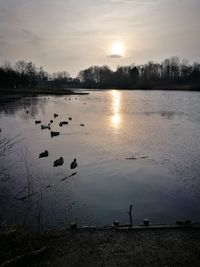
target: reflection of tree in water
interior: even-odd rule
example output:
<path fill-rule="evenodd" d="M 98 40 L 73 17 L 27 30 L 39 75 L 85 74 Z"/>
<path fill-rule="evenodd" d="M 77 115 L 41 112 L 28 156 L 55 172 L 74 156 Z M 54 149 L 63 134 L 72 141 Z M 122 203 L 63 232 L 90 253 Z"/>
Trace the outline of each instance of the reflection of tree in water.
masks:
<path fill-rule="evenodd" d="M 175 116 L 175 112 L 171 111 L 161 111 L 160 114 L 162 117 L 166 117 L 167 119 L 171 119 Z"/>
<path fill-rule="evenodd" d="M 66 186 L 65 191 L 61 190 L 62 181 L 55 179 L 58 175 L 49 175 L 47 172 L 43 173 L 37 169 L 37 173 L 34 172 L 35 166 L 31 153 L 26 147 L 18 152 L 18 160 L 14 164 L 14 168 L 12 168 L 13 162 L 6 158 L 14 149 L 15 139 L 8 140 L 0 135 L 0 148 L 2 143 L 2 148 L 0 151 L 1 160 L 0 165 L 1 169 L 0 178 L 0 223 L 5 220 L 8 223 L 16 223 L 22 225 L 27 229 L 38 230 L 47 229 L 47 227 L 53 220 L 55 226 L 58 227 L 66 226 L 70 224 L 70 222 L 74 221 L 80 225 L 94 223 L 94 217 L 91 210 L 85 204 L 74 199 L 74 195 L 70 190 L 70 183 Z"/>
<path fill-rule="evenodd" d="M 15 181 L 11 175 L 10 174 L 10 170 L 15 167 L 15 162 L 11 161 L 9 157 L 13 152 L 15 144 L 19 142 L 19 135 L 16 136 L 12 138 L 8 138 L 1 135 L 1 132 L 0 135 L 0 221 L 3 220 L 5 212 L 9 212 L 10 207 L 12 209 L 14 206 L 12 199 L 13 197 L 13 193 L 15 189 Z"/>
<path fill-rule="evenodd" d="M 160 115 L 161 117 L 165 117 L 167 119 L 173 119 L 175 115 L 182 115 L 182 113 L 177 113 L 173 111 L 156 111 L 154 112 L 145 112 L 143 113 L 147 116 L 156 115 Z"/>
<path fill-rule="evenodd" d="M 18 116 L 24 120 L 25 120 L 31 117 L 33 118 L 39 114 L 45 114 L 45 108 L 44 108 L 47 103 L 47 98 L 31 97 L 32 98 L 27 98 L 21 99 L 17 101 L 16 100 L 7 104 L 7 105 L 0 106 L 0 110 L 1 114 L 8 115 L 14 115 L 17 113 Z"/>
<path fill-rule="evenodd" d="M 96 222 L 94 218 L 95 218 L 92 212 L 92 211 L 87 205 L 71 199 L 68 199 L 66 208 L 67 218 L 68 222 L 72 222 L 72 221 L 77 223 L 80 225 L 82 225 L 95 224 Z"/>

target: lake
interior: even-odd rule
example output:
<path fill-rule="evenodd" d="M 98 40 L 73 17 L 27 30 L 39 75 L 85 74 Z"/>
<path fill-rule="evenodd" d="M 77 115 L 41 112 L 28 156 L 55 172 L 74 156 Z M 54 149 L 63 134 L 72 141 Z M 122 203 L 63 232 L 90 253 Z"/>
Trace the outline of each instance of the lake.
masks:
<path fill-rule="evenodd" d="M 20 223 L 30 228 L 38 228 L 44 230 L 69 226 L 70 222 L 74 221 L 81 225 L 95 225 L 104 226 L 118 220 L 123 224 L 129 222 L 129 217 L 127 213 L 131 204 L 133 205 L 133 222 L 139 225 L 146 217 L 153 223 L 173 223 L 178 220 L 191 220 L 195 222 L 200 222 L 200 96 L 199 92 L 109 90 L 99 91 L 90 90 L 88 95 L 66 96 L 28 97 L 0 107 L 0 120 L 1 136 L 12 138 L 16 141 L 6 161 L 11 163 L 6 173 L 6 177 L 2 177 L 0 192 L 1 201 L 0 208 L 0 219 L 10 223 Z M 41 120 L 42 124 L 48 124 L 52 118 L 51 131 L 59 131 L 60 135 L 52 138 L 48 129 L 42 130 L 40 124 L 35 125 L 35 120 Z M 64 165 L 53 168 L 54 161 L 60 157 L 64 158 Z M 74 170 L 70 169 L 70 165 L 75 157 L 79 165 Z M 39 154 L 45 150 L 49 151 L 49 157 L 39 158 Z M 68 121 L 68 125 L 59 126 L 60 121 Z M 58 113 L 58 117 L 54 119 L 54 113 Z"/>

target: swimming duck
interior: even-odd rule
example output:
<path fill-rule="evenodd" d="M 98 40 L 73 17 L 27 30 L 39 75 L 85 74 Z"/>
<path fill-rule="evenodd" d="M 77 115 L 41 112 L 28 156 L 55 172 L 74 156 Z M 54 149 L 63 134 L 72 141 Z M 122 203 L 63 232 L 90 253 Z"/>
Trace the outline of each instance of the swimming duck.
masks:
<path fill-rule="evenodd" d="M 41 125 L 41 130 L 46 129 L 50 129 L 48 130 L 52 129 L 50 127 L 50 123 L 47 125 Z"/>
<path fill-rule="evenodd" d="M 39 158 L 48 157 L 49 154 L 47 150 L 45 150 L 45 151 L 39 154 Z"/>
<path fill-rule="evenodd" d="M 67 125 L 69 123 L 66 121 L 62 121 L 63 126 L 64 125 Z"/>
<path fill-rule="evenodd" d="M 60 158 L 54 161 L 54 163 L 53 167 L 61 166 L 64 162 L 64 161 L 63 157 L 60 157 Z"/>
<path fill-rule="evenodd" d="M 61 133 L 59 132 L 52 131 L 50 132 L 51 136 L 52 137 L 57 136 Z"/>
<path fill-rule="evenodd" d="M 59 123 L 59 126 L 62 127 L 63 125 L 67 125 L 69 123 L 67 121 L 63 121 Z"/>
<path fill-rule="evenodd" d="M 71 169 L 75 169 L 76 168 L 78 164 L 77 165 L 76 157 L 71 164 L 70 167 Z"/>

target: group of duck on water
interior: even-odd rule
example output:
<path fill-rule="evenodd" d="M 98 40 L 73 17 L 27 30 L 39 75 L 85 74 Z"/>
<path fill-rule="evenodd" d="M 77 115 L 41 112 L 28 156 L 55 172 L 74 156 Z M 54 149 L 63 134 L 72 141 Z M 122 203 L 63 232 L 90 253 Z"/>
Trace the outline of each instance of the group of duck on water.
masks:
<path fill-rule="evenodd" d="M 46 125 L 44 125 L 42 124 L 41 123 L 41 120 L 35 120 L 35 124 L 40 124 L 41 124 L 41 126 L 41 130 L 46 129 L 52 130 L 51 129 L 51 127 L 50 127 L 53 122 L 53 120 L 51 120 L 49 121 L 51 122 Z M 60 157 L 60 158 L 54 161 L 53 167 L 57 167 L 63 165 L 64 161 L 63 157 Z M 71 169 L 75 169 L 78 165 L 76 158 L 71 162 L 70 167 Z M 50 156 L 49 155 L 49 153 L 46 149 L 45 151 L 39 154 L 39 158 L 42 158 Z M 51 131 L 51 137 L 52 137 L 56 136 L 60 134 L 60 132 Z M 59 126 L 62 127 L 63 125 L 67 125 L 68 123 L 67 121 L 63 121 L 59 123 Z M 54 113 L 54 118 L 58 117 L 58 114 Z M 80 126 L 84 127 L 84 124 L 82 123 L 81 122 Z M 67 118 L 71 121 L 72 121 L 72 119 L 71 117 Z"/>
<path fill-rule="evenodd" d="M 64 161 L 63 157 L 60 157 L 60 158 L 54 161 L 53 167 L 57 167 L 63 165 Z M 78 165 L 76 158 L 72 161 L 72 162 L 70 166 L 71 169 L 75 169 Z M 48 157 L 49 153 L 46 149 L 45 151 L 39 154 L 39 158 Z"/>
<path fill-rule="evenodd" d="M 53 120 L 51 120 L 49 121 L 51 122 L 46 125 L 42 124 L 41 123 L 41 120 L 35 120 L 35 124 L 40 124 L 42 125 L 41 126 L 41 130 L 47 129 L 51 130 L 51 125 L 53 122 Z M 59 135 L 61 133 L 56 131 L 51 131 L 50 133 L 51 137 L 54 137 Z M 68 121 L 61 121 L 59 124 L 60 128 L 61 127 L 64 125 L 68 125 Z M 54 118 L 58 117 L 58 114 L 54 113 Z M 85 126 L 84 123 L 82 123 L 79 125 L 83 127 Z M 67 118 L 71 121 L 72 121 L 72 117 Z"/>

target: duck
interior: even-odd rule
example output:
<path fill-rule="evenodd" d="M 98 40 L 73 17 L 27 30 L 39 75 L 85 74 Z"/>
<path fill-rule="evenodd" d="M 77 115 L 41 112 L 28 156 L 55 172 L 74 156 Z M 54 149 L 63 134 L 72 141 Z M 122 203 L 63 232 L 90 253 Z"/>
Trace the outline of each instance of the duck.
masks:
<path fill-rule="evenodd" d="M 60 135 L 60 132 L 51 131 L 51 133 L 50 131 L 51 137 L 52 137 Z"/>
<path fill-rule="evenodd" d="M 63 165 L 64 161 L 63 157 L 60 157 L 60 158 L 54 161 L 54 163 L 53 167 L 57 167 Z"/>
<path fill-rule="evenodd" d="M 45 150 L 45 151 L 39 154 L 39 158 L 48 157 L 49 154 L 47 150 Z"/>
<path fill-rule="evenodd" d="M 68 122 L 66 121 L 62 121 L 63 126 L 64 125 L 68 125 Z"/>
<path fill-rule="evenodd" d="M 35 124 L 41 124 L 41 120 L 35 120 Z"/>
<path fill-rule="evenodd" d="M 67 121 L 63 121 L 59 123 L 59 126 L 62 127 L 64 125 L 68 125 L 68 122 Z"/>
<path fill-rule="evenodd" d="M 76 160 L 76 157 L 71 164 L 70 167 L 71 169 L 75 169 L 78 165 L 78 164 Z"/>
<path fill-rule="evenodd" d="M 47 125 L 41 125 L 41 130 L 46 129 L 50 129 L 48 130 L 52 129 L 50 127 L 50 123 Z"/>
<path fill-rule="evenodd" d="M 58 114 L 56 113 L 54 113 L 54 118 L 58 117 Z"/>

